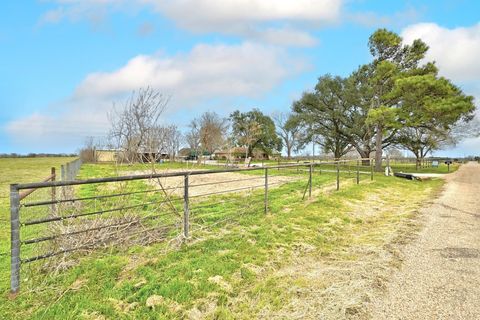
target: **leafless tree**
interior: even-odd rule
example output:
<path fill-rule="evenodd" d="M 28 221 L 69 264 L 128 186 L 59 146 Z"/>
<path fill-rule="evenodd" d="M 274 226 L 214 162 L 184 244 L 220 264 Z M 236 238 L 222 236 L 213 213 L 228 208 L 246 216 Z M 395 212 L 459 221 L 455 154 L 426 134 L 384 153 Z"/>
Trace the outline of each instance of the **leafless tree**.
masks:
<path fill-rule="evenodd" d="M 287 158 L 291 160 L 292 151 L 298 149 L 300 146 L 300 142 L 302 135 L 300 124 L 290 113 L 277 113 L 272 116 L 275 123 L 277 129 L 277 133 L 281 138 L 287 154 Z"/>
<path fill-rule="evenodd" d="M 133 162 L 140 160 L 139 152 L 151 152 L 150 148 L 154 142 L 154 137 L 157 133 L 158 123 L 169 102 L 169 98 L 154 89 L 148 87 L 132 93 L 130 97 L 125 103 L 122 108 L 118 109 L 115 105 L 108 116 L 111 123 L 110 138 L 115 146 L 123 151 L 123 155 L 126 161 Z"/>
<path fill-rule="evenodd" d="M 204 112 L 200 117 L 198 121 L 200 125 L 200 142 L 202 149 L 206 151 L 211 154 L 216 150 L 221 147 L 222 147 L 225 141 L 226 132 L 228 127 L 227 119 L 222 118 L 214 112 Z"/>
<path fill-rule="evenodd" d="M 80 150 L 79 155 L 83 162 L 86 162 L 93 163 L 97 161 L 95 153 L 96 145 L 94 137 L 90 136 L 85 138 L 84 145 Z"/>
<path fill-rule="evenodd" d="M 174 161 L 178 153 L 178 152 L 183 136 L 176 125 L 171 125 L 167 127 L 165 127 L 165 129 L 166 153 L 168 153 L 170 160 Z"/>
<path fill-rule="evenodd" d="M 191 150 L 195 152 L 195 156 L 197 156 L 197 158 L 200 153 L 200 125 L 198 119 L 193 119 L 190 124 L 189 127 L 190 130 L 186 133 L 185 138 L 186 142 L 190 149 Z"/>
<path fill-rule="evenodd" d="M 221 147 L 224 146 L 228 128 L 228 120 L 219 116 L 216 112 L 205 112 L 199 117 L 194 119 L 190 124 L 190 131 L 187 133 L 186 138 L 188 144 L 191 149 L 195 151 L 197 157 L 205 151 L 211 154 Z"/>
<path fill-rule="evenodd" d="M 250 119 L 245 121 L 243 125 L 244 131 L 238 134 L 239 135 L 235 138 L 239 141 L 240 144 L 245 146 L 246 150 L 245 151 L 245 157 L 247 160 L 249 153 L 249 151 L 253 143 L 258 140 L 258 139 L 261 134 L 261 126 L 257 121 Z"/>

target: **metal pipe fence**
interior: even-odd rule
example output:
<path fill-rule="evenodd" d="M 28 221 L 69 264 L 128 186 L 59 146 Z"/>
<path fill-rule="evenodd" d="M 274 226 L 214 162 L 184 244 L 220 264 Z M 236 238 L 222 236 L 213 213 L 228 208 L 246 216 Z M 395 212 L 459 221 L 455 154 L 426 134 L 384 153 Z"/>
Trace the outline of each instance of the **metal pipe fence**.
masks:
<path fill-rule="evenodd" d="M 352 178 L 359 185 L 361 174 L 374 176 L 371 166 L 362 166 L 361 160 L 298 163 L 267 167 L 233 168 L 228 169 L 157 173 L 76 180 L 73 173 L 80 168 L 81 162 L 76 160 L 63 168 L 65 180 L 56 180 L 54 176 L 47 181 L 10 185 L 11 260 L 11 293 L 17 293 L 20 288 L 21 266 L 38 261 L 49 261 L 50 265 L 62 263 L 49 258 L 70 256 L 74 259 L 83 253 L 114 245 L 142 245 L 176 239 L 181 242 L 201 234 L 202 230 L 225 222 L 232 221 L 245 214 L 262 213 L 267 214 L 275 200 L 272 196 L 273 188 L 293 183 L 311 198 L 314 178 L 333 171 L 336 180 L 337 190 L 339 190 L 341 177 Z M 27 194 L 28 190 L 39 190 Z"/>

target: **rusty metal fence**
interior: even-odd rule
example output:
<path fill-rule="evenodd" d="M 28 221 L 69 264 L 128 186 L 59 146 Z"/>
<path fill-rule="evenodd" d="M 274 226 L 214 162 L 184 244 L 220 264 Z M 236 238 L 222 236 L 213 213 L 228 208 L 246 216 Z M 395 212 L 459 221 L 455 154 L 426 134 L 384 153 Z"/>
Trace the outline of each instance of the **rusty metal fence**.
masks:
<path fill-rule="evenodd" d="M 340 189 L 341 173 L 360 184 L 360 174 L 369 175 L 373 181 L 373 170 L 371 165 L 362 165 L 361 160 L 318 163 L 302 163 L 268 167 L 260 167 L 139 174 L 82 180 L 56 180 L 54 170 L 48 181 L 22 184 L 11 184 L 10 189 L 11 256 L 11 293 L 17 293 L 20 287 L 21 266 L 40 261 L 51 267 L 68 266 L 67 258 L 104 247 L 115 245 L 145 245 L 167 240 L 183 242 L 208 227 L 234 219 L 244 214 L 269 211 L 269 196 L 273 188 L 292 183 L 300 184 L 300 195 L 312 197 L 312 180 L 314 176 L 330 172 L 336 179 L 336 189 Z M 29 190 L 38 190 L 34 194 Z"/>

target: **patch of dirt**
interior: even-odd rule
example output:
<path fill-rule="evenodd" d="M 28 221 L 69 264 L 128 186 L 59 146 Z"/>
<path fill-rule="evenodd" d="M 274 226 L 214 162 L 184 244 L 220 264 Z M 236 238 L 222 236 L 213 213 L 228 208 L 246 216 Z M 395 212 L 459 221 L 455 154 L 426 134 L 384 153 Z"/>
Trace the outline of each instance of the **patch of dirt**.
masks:
<path fill-rule="evenodd" d="M 380 195 L 376 193 L 369 193 L 364 199 L 360 200 L 352 200 L 347 204 L 351 209 L 350 213 L 354 217 L 371 217 L 376 215 L 382 211 L 382 207 L 383 207 L 386 201 L 382 200 Z"/>
<path fill-rule="evenodd" d="M 193 197 L 216 192 L 245 192 L 264 187 L 264 176 L 247 175 L 233 172 L 227 172 L 225 173 L 218 173 L 195 175 L 189 175 L 189 195 Z M 184 176 L 173 177 L 154 179 L 149 180 L 150 185 L 157 187 L 161 184 L 164 188 L 168 188 L 167 193 L 179 196 L 183 196 Z M 280 176 L 272 175 L 268 177 L 269 188 L 275 188 L 286 183 L 298 180 L 300 178 L 289 176 Z M 152 172 L 138 171 L 124 172 L 130 175 L 148 174 Z M 163 173 L 186 172 L 185 170 L 166 170 L 162 171 L 158 171 L 155 173 Z M 190 170 L 189 172 L 202 171 L 200 170 Z"/>
<path fill-rule="evenodd" d="M 217 275 L 209 278 L 208 277 L 208 281 L 217 285 L 225 291 L 227 292 L 231 292 L 232 290 L 232 286 L 226 281 L 225 281 L 223 277 L 219 275 Z"/>

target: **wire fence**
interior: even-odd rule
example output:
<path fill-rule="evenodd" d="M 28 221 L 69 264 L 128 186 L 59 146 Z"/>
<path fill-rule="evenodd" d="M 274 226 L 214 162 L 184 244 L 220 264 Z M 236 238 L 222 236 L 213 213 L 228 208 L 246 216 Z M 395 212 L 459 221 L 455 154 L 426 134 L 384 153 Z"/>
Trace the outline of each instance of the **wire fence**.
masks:
<path fill-rule="evenodd" d="M 288 185 L 294 187 L 302 199 L 312 197 L 313 181 L 326 173 L 339 191 L 341 182 L 348 178 L 359 184 L 363 174 L 373 180 L 373 166 L 359 160 L 343 160 L 320 163 L 307 162 L 268 167 L 237 168 L 144 174 L 79 180 L 74 179 L 81 165 L 80 160 L 65 166 L 65 179 L 23 184 L 12 184 L 10 188 L 11 238 L 11 293 L 19 292 L 21 266 L 40 263 L 40 267 L 49 271 L 59 271 L 71 266 L 78 257 L 102 248 L 142 245 L 157 243 L 181 243 L 193 237 L 201 237 L 207 228 L 233 221 L 247 214 L 269 213 L 270 204 L 277 200 L 272 195 L 272 190 Z M 37 190 L 23 197 L 27 190 Z"/>
<path fill-rule="evenodd" d="M 61 165 L 61 179 L 62 181 L 75 180 L 75 179 L 79 172 L 82 164 L 82 162 L 81 158 L 79 158 L 72 161 L 65 164 L 66 165 Z"/>

